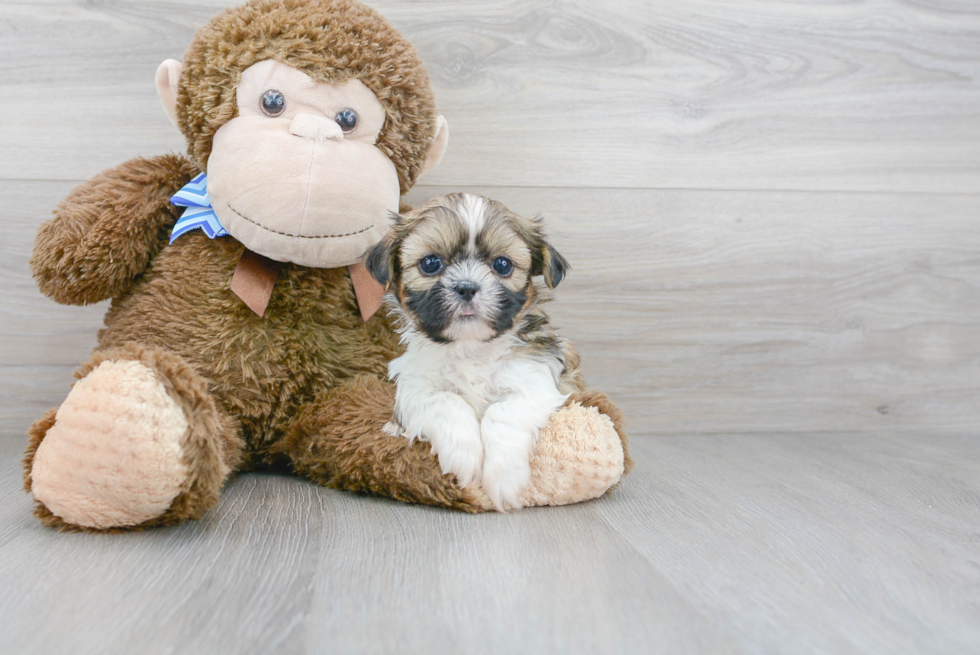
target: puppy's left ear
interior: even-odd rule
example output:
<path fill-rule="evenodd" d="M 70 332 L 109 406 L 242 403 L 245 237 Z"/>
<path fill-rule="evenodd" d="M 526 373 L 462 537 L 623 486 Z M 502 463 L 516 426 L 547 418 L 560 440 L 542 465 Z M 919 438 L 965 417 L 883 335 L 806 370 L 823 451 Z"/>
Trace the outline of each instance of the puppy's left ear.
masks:
<path fill-rule="evenodd" d="M 395 234 L 394 230 L 390 230 L 379 243 L 369 249 L 363 257 L 365 266 L 371 276 L 381 284 L 387 290 L 393 282 L 396 273 L 395 269 L 396 265 L 394 250 Z"/>
<path fill-rule="evenodd" d="M 545 243 L 542 252 L 542 271 L 546 285 L 553 290 L 564 278 L 567 272 L 570 268 L 568 261 L 556 250 L 549 244 Z"/>
<path fill-rule="evenodd" d="M 531 276 L 543 275 L 547 288 L 554 289 L 562 281 L 570 268 L 568 261 L 554 248 L 547 242 L 544 230 L 544 223 L 542 215 L 536 215 L 522 226 L 523 235 L 531 250 Z"/>

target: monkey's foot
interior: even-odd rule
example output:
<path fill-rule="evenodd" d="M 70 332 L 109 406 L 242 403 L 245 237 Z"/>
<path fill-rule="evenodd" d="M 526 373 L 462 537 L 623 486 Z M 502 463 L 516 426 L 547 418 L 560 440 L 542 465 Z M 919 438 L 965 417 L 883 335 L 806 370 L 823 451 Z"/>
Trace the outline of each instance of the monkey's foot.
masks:
<path fill-rule="evenodd" d="M 61 407 L 38 420 L 32 428 L 32 441 L 25 462 L 26 485 L 38 503 L 37 514 L 46 525 L 100 530 L 177 522 L 198 515 L 217 499 L 217 491 L 231 470 L 221 459 L 216 435 L 206 435 L 201 444 L 201 433 L 215 422 L 214 407 L 193 407 L 195 398 L 184 394 L 193 379 L 179 379 L 181 373 L 193 375 L 189 370 L 183 371 L 172 355 L 143 351 L 141 359 L 108 359 L 90 364 L 91 370 L 76 383 Z"/>

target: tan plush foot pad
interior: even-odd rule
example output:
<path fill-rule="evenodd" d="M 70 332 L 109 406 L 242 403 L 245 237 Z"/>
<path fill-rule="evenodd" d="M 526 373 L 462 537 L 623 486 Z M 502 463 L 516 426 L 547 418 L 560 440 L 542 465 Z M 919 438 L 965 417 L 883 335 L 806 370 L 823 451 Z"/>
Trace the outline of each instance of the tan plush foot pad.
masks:
<path fill-rule="evenodd" d="M 55 422 L 38 447 L 32 466 L 32 493 L 48 510 L 68 523 L 98 529 L 138 525 L 165 512 L 179 493 L 188 473 L 182 462 L 180 442 L 189 425 L 181 408 L 168 394 L 151 369 L 137 361 L 105 361 L 76 383 L 57 413 Z"/>
<path fill-rule="evenodd" d="M 624 472 L 624 454 L 621 440 L 611 420 L 594 407 L 585 407 L 573 402 L 552 415 L 547 426 L 540 433 L 535 453 L 531 461 L 531 484 L 523 496 L 524 506 L 555 505 L 566 505 L 596 498 L 602 495 L 620 480 Z"/>

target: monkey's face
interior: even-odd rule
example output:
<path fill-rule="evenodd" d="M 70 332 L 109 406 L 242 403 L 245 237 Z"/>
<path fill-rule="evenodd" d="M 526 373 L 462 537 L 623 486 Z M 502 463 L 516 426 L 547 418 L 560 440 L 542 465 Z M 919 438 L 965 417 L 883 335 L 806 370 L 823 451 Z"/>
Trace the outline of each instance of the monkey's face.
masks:
<path fill-rule="evenodd" d="M 208 190 L 215 212 L 226 230 L 250 249 L 272 259 L 316 267 L 338 267 L 355 263 L 366 249 L 378 242 L 390 226 L 389 216 L 399 208 L 399 179 L 394 165 L 375 145 L 386 118 L 384 109 L 375 94 L 356 78 L 341 84 L 315 83 L 308 75 L 285 64 L 269 60 L 252 65 L 243 72 L 237 90 L 238 115 L 217 129 L 207 167 Z"/>

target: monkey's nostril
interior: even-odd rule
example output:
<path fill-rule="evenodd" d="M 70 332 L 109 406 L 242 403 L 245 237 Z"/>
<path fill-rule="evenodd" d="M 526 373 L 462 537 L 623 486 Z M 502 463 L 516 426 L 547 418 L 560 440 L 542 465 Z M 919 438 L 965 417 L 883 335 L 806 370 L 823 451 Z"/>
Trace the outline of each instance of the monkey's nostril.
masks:
<path fill-rule="evenodd" d="M 464 301 L 471 301 L 481 287 L 473 282 L 460 282 L 453 288 Z"/>

